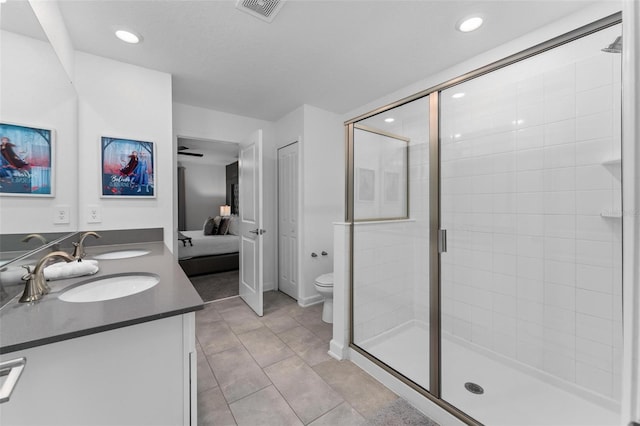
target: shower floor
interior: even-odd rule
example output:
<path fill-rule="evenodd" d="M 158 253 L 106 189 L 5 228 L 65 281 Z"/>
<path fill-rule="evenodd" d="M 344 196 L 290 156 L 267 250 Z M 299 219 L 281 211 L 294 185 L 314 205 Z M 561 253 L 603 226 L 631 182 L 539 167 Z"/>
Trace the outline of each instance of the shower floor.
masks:
<path fill-rule="evenodd" d="M 619 425 L 619 414 L 574 394 L 450 340 L 443 337 L 442 348 L 442 398 L 484 424 L 512 426 L 519 425 L 557 425 L 594 426 Z M 429 336 L 426 327 L 416 324 L 401 327 L 383 338 L 378 338 L 362 345 L 370 353 L 428 389 Z M 483 387 L 485 393 L 481 395 L 472 394 L 463 387 L 466 382 L 473 382 Z"/>

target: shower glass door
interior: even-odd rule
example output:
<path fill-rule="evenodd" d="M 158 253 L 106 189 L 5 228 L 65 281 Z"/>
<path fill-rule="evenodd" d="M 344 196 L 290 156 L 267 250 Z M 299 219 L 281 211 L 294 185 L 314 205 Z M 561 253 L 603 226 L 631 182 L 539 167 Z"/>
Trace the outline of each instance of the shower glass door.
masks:
<path fill-rule="evenodd" d="M 447 89 L 440 92 L 441 224 L 447 231 L 447 252 L 441 256 L 441 308 L 442 328 L 441 353 L 442 399 L 486 425 L 597 425 L 618 424 L 622 338 L 621 245 L 621 113 L 620 54 L 602 51 L 622 33 L 619 24 Z"/>
<path fill-rule="evenodd" d="M 429 331 L 429 134 L 429 97 L 424 97 L 358 122 L 354 125 L 352 145 L 353 152 L 352 257 L 353 308 L 352 313 L 352 342 L 372 357 L 423 387 L 429 389 L 430 336 Z"/>

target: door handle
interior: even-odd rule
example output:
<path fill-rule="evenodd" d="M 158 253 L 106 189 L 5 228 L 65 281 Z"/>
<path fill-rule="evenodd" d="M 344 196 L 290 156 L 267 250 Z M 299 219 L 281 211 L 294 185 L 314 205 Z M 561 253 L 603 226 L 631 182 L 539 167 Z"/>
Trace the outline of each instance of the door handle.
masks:
<path fill-rule="evenodd" d="M 9 401 L 12 393 L 21 375 L 26 363 L 26 357 L 16 359 L 0 363 L 0 376 L 8 376 L 0 389 L 0 404 Z"/>
<path fill-rule="evenodd" d="M 263 229 L 258 229 L 260 228 L 253 230 L 248 231 L 251 233 L 258 235 L 262 235 L 266 233 L 267 231 Z"/>

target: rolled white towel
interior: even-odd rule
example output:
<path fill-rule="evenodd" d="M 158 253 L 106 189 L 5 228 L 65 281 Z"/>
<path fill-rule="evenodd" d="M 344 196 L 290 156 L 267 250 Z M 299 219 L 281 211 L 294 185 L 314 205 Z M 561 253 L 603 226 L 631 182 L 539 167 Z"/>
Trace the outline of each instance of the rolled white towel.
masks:
<path fill-rule="evenodd" d="M 43 272 L 46 280 L 55 280 L 64 279 L 88 275 L 92 275 L 98 272 L 99 269 L 97 260 L 85 260 L 87 259 L 81 261 L 63 262 L 56 263 L 46 267 Z"/>

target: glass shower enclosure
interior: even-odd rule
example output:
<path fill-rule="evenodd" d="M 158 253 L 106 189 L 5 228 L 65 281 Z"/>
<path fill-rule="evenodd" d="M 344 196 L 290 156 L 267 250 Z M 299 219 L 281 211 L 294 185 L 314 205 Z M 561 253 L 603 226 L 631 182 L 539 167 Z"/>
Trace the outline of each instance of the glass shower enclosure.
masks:
<path fill-rule="evenodd" d="M 621 55 L 611 48 L 621 34 L 620 15 L 614 15 L 539 46 L 348 122 L 348 189 L 347 218 L 351 225 L 351 347 L 469 424 L 550 424 L 601 425 L 618 423 L 622 342 Z"/>

